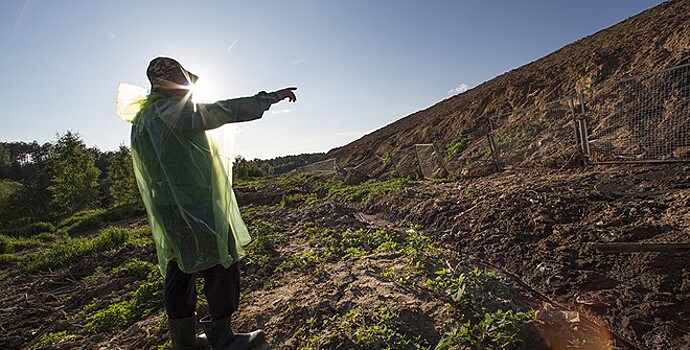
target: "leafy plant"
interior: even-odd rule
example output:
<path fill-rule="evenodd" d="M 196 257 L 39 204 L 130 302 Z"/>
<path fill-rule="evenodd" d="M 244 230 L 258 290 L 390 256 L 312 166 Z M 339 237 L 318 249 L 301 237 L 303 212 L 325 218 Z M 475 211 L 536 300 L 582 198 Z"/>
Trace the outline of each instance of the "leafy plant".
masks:
<path fill-rule="evenodd" d="M 143 283 L 123 301 L 113 304 L 106 308 L 95 312 L 87 317 L 85 327 L 89 332 L 110 332 L 125 328 L 158 310 L 162 309 L 163 305 L 163 280 L 160 274 L 156 271 L 151 271 L 148 275 L 147 280 Z"/>
<path fill-rule="evenodd" d="M 469 347 L 473 349 L 487 349 L 524 348 L 523 337 L 526 327 L 534 317 L 534 311 L 524 312 L 517 312 L 512 310 L 504 311 L 499 309 L 493 312 L 488 312 L 484 314 L 482 319 L 477 322 L 467 321 L 458 328 L 454 328 L 446 332 L 441 340 L 435 348 L 435 350 L 465 349 Z"/>

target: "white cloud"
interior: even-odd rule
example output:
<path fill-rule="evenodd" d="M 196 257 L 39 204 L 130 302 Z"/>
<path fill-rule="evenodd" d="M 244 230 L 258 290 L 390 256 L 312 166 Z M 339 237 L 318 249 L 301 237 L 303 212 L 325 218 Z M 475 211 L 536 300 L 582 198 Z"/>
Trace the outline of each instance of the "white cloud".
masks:
<path fill-rule="evenodd" d="M 458 94 L 466 92 L 468 89 L 469 91 L 469 87 L 467 84 L 463 83 L 462 83 L 456 87 L 455 88 L 450 90 L 449 92 L 454 94 Z"/>

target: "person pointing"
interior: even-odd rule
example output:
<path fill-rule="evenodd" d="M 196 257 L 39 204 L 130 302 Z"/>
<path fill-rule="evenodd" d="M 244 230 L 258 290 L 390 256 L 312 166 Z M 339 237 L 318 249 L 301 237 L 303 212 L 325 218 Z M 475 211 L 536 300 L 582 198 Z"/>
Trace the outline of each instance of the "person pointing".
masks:
<path fill-rule="evenodd" d="M 165 279 L 164 302 L 168 318 L 173 349 L 200 349 L 210 347 L 215 350 L 263 349 L 267 347 L 264 331 L 260 330 L 244 333 L 236 333 L 232 330 L 231 317 L 238 308 L 240 293 L 240 277 L 237 263 L 244 254 L 243 248 L 251 239 L 239 212 L 231 184 L 230 167 L 219 146 L 206 132 L 228 123 L 244 122 L 258 119 L 274 104 L 284 100 L 296 102 L 295 86 L 268 93 L 262 91 L 253 96 L 229 99 L 207 104 L 196 104 L 191 101 L 191 87 L 199 78 L 185 69 L 178 61 L 169 57 L 157 57 L 151 61 L 147 69 L 147 76 L 151 84 L 151 90 L 131 124 L 131 148 L 137 182 L 144 203 L 156 246 L 159 267 Z M 204 278 L 204 293 L 208 302 L 208 315 L 199 321 L 206 335 L 196 336 L 196 289 L 195 282 L 197 278 Z"/>

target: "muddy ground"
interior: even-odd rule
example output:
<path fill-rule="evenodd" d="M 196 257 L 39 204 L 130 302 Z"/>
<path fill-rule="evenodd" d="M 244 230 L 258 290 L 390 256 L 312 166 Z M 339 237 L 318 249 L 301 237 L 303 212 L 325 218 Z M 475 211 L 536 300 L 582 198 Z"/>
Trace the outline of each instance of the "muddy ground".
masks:
<path fill-rule="evenodd" d="M 400 345 L 410 341 L 432 350 L 442 339 L 447 330 L 459 324 L 463 316 L 446 301 L 423 286 L 423 273 L 411 271 L 413 258 L 398 251 L 367 251 L 355 258 L 326 259 L 315 264 L 304 263 L 280 270 L 276 268 L 296 255 L 327 249 L 311 237 L 309 227 L 334 230 L 361 229 L 373 232 L 381 227 L 406 233 L 411 224 L 430 237 L 436 247 L 450 249 L 437 261 L 451 270 L 467 262 L 496 272 L 503 292 L 489 291 L 491 298 L 516 311 L 538 310 L 548 303 L 552 309 L 574 311 L 582 318 L 573 328 L 595 324 L 610 329 L 613 349 L 690 349 L 690 256 L 689 252 L 607 253 L 595 249 L 594 243 L 608 242 L 690 243 L 690 214 L 690 165 L 599 166 L 585 170 L 568 169 L 557 172 L 515 169 L 481 178 L 450 181 L 412 181 L 394 192 L 364 200 L 347 200 L 330 196 L 321 185 L 333 176 L 311 178 L 312 183 L 273 183 L 239 188 L 237 194 L 251 229 L 258 221 L 275 224 L 276 243 L 264 251 L 271 258 L 261 263 L 242 263 L 244 289 L 240 309 L 233 321 L 239 330 L 265 328 L 273 349 L 364 349 L 343 327 L 359 320 L 389 326 Z M 106 305 L 122 300 L 142 282 L 112 274 L 113 269 L 135 258 L 155 263 L 153 245 L 128 245 L 118 250 L 86 256 L 64 268 L 4 278 L 0 282 L 0 349 L 151 349 L 168 346 L 164 313 L 160 310 L 121 330 L 97 333 L 84 331 L 86 305 L 95 302 Z M 548 341 L 540 340 L 533 328 L 522 334 L 526 342 L 513 348 L 547 348 Z M 310 195 L 318 199 L 289 206 L 279 204 L 285 193 Z M 143 217 L 118 223 L 123 226 L 140 227 L 147 223 Z M 44 335 L 63 331 L 64 335 L 47 344 Z M 579 342 L 578 349 L 607 348 Z M 383 309 L 392 311 L 393 318 L 380 319 Z M 1 271 L 10 271 L 17 266 L 6 262 Z M 551 348 L 558 348 L 559 341 L 551 339 Z M 409 276 L 407 282 L 394 276 Z"/>

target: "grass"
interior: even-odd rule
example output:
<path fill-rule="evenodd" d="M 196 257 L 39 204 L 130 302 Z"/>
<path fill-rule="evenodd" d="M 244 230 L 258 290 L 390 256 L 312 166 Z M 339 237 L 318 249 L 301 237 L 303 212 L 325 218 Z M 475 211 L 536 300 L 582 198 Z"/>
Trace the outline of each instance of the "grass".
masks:
<path fill-rule="evenodd" d="M 281 207 L 285 208 L 290 207 L 295 207 L 300 205 L 304 203 L 314 203 L 317 199 L 316 195 L 312 193 L 308 194 L 298 193 L 294 193 L 292 194 L 284 194 L 282 198 L 280 203 Z"/>
<path fill-rule="evenodd" d="M 85 328 L 89 333 L 112 332 L 118 330 L 124 329 L 163 308 L 163 279 L 158 270 L 156 265 L 135 259 L 130 261 L 122 267 L 113 270 L 114 275 L 140 277 L 145 274 L 144 280 L 137 289 L 127 295 L 125 299 L 100 310 L 93 310 L 93 303 L 84 308 L 83 312 L 87 314 Z"/>
<path fill-rule="evenodd" d="M 464 151 L 472 140 L 472 138 L 469 134 L 469 129 L 461 129 L 459 133 L 452 139 L 446 147 L 446 157 L 452 157 Z"/>
<path fill-rule="evenodd" d="M 111 226 L 101 230 L 95 237 L 86 237 L 72 238 L 68 237 L 54 244 L 51 248 L 34 253 L 29 255 L 19 269 L 22 272 L 32 272 L 62 267 L 70 263 L 76 259 L 89 254 L 102 252 L 122 247 L 128 242 L 130 232 L 124 228 Z"/>
<path fill-rule="evenodd" d="M 41 348 L 41 347 L 54 345 L 61 342 L 72 340 L 78 338 L 78 336 L 69 333 L 65 330 L 62 331 L 52 332 L 51 333 L 43 334 L 40 338 L 38 342 L 31 347 L 33 349 Z"/>
<path fill-rule="evenodd" d="M 400 192 L 406 187 L 410 185 L 411 181 L 406 178 L 396 178 L 388 180 L 380 181 L 372 179 L 361 184 L 349 186 L 342 183 L 334 183 L 328 190 L 328 199 L 337 199 L 352 202 L 369 202 L 375 199 L 380 198 L 392 192 Z"/>

